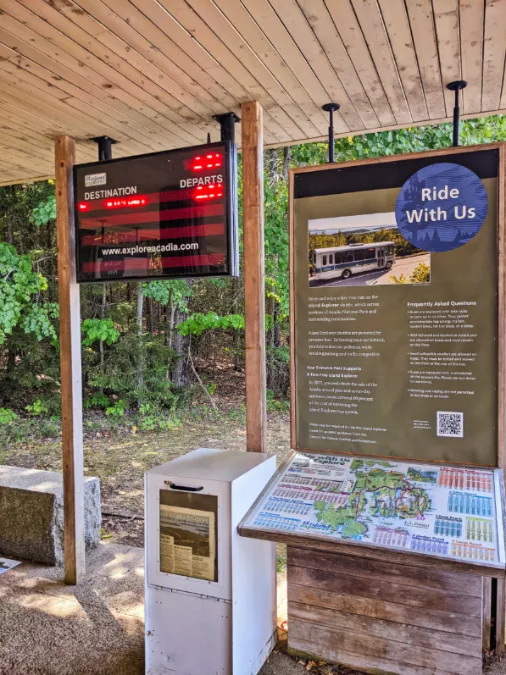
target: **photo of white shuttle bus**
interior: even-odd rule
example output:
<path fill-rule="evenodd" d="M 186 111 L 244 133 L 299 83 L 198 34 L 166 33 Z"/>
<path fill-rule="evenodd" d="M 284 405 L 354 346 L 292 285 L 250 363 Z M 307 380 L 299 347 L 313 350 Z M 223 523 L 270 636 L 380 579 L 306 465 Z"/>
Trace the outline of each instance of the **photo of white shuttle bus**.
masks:
<path fill-rule="evenodd" d="M 314 249 L 310 277 L 310 284 L 328 280 L 347 279 L 354 275 L 372 271 L 387 270 L 391 268 L 395 261 L 395 243 L 390 241 L 371 243 L 354 243 L 342 246 Z"/>

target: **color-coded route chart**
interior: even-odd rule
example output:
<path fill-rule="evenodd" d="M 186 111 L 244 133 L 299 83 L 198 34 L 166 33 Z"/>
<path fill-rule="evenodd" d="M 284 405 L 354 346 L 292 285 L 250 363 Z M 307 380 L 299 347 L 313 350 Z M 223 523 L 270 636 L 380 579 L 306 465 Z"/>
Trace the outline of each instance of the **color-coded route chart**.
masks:
<path fill-rule="evenodd" d="M 338 481 L 315 478 L 310 478 L 298 475 L 291 475 L 288 485 L 292 485 L 306 486 L 320 490 L 326 490 L 339 491 L 343 487 L 343 483 Z M 287 485 L 287 483 L 282 483 L 283 487 Z"/>
<path fill-rule="evenodd" d="M 282 517 L 275 514 L 262 512 L 258 515 L 257 522 L 258 526 L 272 529 L 289 530 L 295 531 L 294 530 L 298 529 L 300 522 L 298 519 Z"/>
<path fill-rule="evenodd" d="M 294 500 L 271 497 L 267 502 L 265 506 L 266 511 L 274 513 L 283 513 L 297 515 L 306 515 L 312 509 L 312 505 L 299 500 Z"/>
<path fill-rule="evenodd" d="M 435 535 L 443 535 L 453 537 L 461 537 L 462 533 L 462 519 L 443 516 L 436 516 L 434 531 Z"/>
<path fill-rule="evenodd" d="M 282 487 L 280 486 L 273 491 L 272 495 L 275 497 L 280 497 L 288 499 L 315 501 L 312 499 L 313 491 L 310 487 L 304 488 L 300 488 Z"/>
<path fill-rule="evenodd" d="M 287 465 L 282 468 L 242 523 L 243 527 L 291 534 L 307 538 L 312 537 L 348 541 L 421 555 L 441 557 L 505 569 L 504 540 L 499 476 L 500 471 L 429 465 L 375 458 L 294 453 Z"/>
<path fill-rule="evenodd" d="M 305 488 L 293 489 L 289 487 L 284 487 L 280 486 L 273 491 L 272 496 L 282 498 L 296 500 L 301 500 L 312 503 L 319 501 L 331 503 L 343 506 L 347 503 L 349 494 L 344 492 L 326 492 L 313 490 L 312 488 Z"/>
<path fill-rule="evenodd" d="M 467 526 L 466 531 L 466 537 L 470 540 L 488 542 L 493 542 L 493 521 L 474 517 L 468 517 L 466 523 Z"/>
<path fill-rule="evenodd" d="M 489 492 L 493 492 L 493 475 L 491 471 L 484 471 L 469 469 L 465 469 L 450 467 L 440 467 L 439 472 L 438 486 L 456 489 L 461 489 L 469 491 Z"/>
<path fill-rule="evenodd" d="M 378 526 L 380 527 L 376 527 L 373 539 L 374 543 L 387 546 L 406 547 L 409 541 L 409 533 L 407 530 L 399 529 L 394 529 Z"/>
<path fill-rule="evenodd" d="M 474 544 L 467 542 L 452 542 L 452 556 L 460 558 L 465 558 L 469 560 L 473 560 L 487 562 L 493 562 L 495 558 L 495 550 L 492 548 L 486 548 L 479 544 Z"/>
<path fill-rule="evenodd" d="M 445 539 L 418 535 L 413 535 L 411 542 L 411 549 L 415 551 L 426 553 L 430 553 L 442 555 L 447 555 L 449 544 Z"/>
<path fill-rule="evenodd" d="M 492 517 L 493 509 L 491 497 L 483 497 L 474 494 L 450 491 L 448 502 L 448 510 L 451 512 L 463 513 L 471 515 L 478 515 Z"/>

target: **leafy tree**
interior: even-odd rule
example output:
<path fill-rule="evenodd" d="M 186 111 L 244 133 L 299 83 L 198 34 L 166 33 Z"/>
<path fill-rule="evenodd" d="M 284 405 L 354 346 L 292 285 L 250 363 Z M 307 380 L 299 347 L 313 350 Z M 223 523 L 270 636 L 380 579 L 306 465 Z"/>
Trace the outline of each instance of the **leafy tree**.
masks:
<path fill-rule="evenodd" d="M 83 381 L 88 404 L 112 410 L 109 414 L 115 417 L 140 404 L 143 410 L 172 407 L 198 378 L 204 363 L 208 372 L 219 359 L 232 361 L 237 371 L 244 367 L 244 276 L 237 279 L 172 280 L 144 282 L 84 285 L 80 286 L 83 336 Z M 59 397 L 59 360 L 56 325 L 58 291 L 54 185 L 52 180 L 0 188 L 0 406 L 25 414 L 27 408 L 56 410 Z M 267 381 L 273 396 L 284 396 L 288 390 L 289 276 L 288 239 L 288 168 L 327 163 L 327 144 L 321 142 L 265 151 L 265 234 Z M 335 140 L 335 158 L 339 162 L 448 147 L 452 143 L 452 125 L 442 124 L 339 138 Z M 356 236 L 315 233 L 309 237 L 310 248 L 340 245 L 352 242 L 394 241 L 397 255 L 406 255 L 416 250 L 394 230 L 385 228 L 374 233 Z M 463 145 L 506 140 L 506 117 L 498 116 L 461 122 L 461 141 Z M 420 267 L 413 272 L 417 284 L 427 279 L 427 270 Z M 242 209 L 241 161 L 239 157 L 239 204 Z M 203 387 L 210 392 L 214 388 L 207 379 Z M 241 257 L 247 256 L 240 237 Z"/>
<path fill-rule="evenodd" d="M 32 263 L 28 255 L 19 255 L 13 245 L 0 242 L 0 344 L 4 343 L 7 334 L 11 334 L 15 326 L 20 326 L 25 333 L 33 333 L 39 341 L 46 337 L 57 340 L 56 332 L 52 322 L 58 315 L 58 308 L 56 304 L 46 302 L 40 298 L 48 287 L 46 278 L 33 270 Z"/>
<path fill-rule="evenodd" d="M 206 314 L 194 313 L 188 319 L 177 326 L 177 331 L 184 336 L 191 335 L 200 336 L 205 330 L 230 329 L 244 329 L 244 317 L 238 314 L 234 315 L 220 316 L 212 311 Z"/>
<path fill-rule="evenodd" d="M 96 342 L 104 342 L 108 345 L 115 343 L 119 339 L 120 335 L 119 331 L 115 327 L 113 321 L 110 319 L 85 319 L 81 327 L 83 336 L 82 345 L 90 347 Z"/>

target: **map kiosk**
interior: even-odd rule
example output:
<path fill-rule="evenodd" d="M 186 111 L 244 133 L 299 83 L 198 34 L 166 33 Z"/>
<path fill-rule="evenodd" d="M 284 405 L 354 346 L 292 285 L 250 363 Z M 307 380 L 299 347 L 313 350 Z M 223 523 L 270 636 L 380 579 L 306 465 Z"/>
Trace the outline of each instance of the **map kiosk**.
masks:
<path fill-rule="evenodd" d="M 240 535 L 288 543 L 288 649 L 373 673 L 474 675 L 482 671 L 482 654 L 493 649 L 501 653 L 504 646 L 504 325 L 504 145 L 493 144 L 294 170 L 290 179 L 291 330 L 291 443 L 294 451 L 240 524 Z"/>

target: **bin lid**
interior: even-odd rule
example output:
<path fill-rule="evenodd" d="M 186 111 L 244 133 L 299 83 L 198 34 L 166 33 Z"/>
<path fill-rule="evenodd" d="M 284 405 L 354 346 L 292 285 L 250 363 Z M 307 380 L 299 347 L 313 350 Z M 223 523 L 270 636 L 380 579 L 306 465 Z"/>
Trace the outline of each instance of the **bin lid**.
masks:
<path fill-rule="evenodd" d="M 220 481 L 231 482 L 268 460 L 275 463 L 275 456 L 271 454 L 206 448 L 200 448 L 189 452 L 185 455 L 172 460 L 150 470 L 147 475 L 165 475 L 173 477 L 196 478 Z"/>

